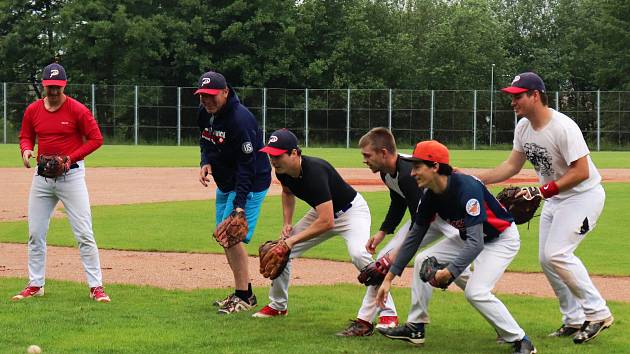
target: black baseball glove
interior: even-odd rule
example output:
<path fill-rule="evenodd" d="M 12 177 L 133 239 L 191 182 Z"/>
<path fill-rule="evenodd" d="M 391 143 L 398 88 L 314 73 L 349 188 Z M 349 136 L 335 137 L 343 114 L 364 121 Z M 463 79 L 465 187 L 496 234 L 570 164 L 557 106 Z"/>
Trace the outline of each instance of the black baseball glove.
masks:
<path fill-rule="evenodd" d="M 422 281 L 427 282 L 434 287 L 444 289 L 448 288 L 453 279 L 450 279 L 448 282 L 438 283 L 435 276 L 438 271 L 447 267 L 449 263 L 440 263 L 435 257 L 431 256 L 424 260 L 421 266 L 419 274 Z"/>
<path fill-rule="evenodd" d="M 391 259 L 389 258 L 389 254 L 385 254 L 384 256 L 362 268 L 357 278 L 359 282 L 367 286 L 376 286 L 380 285 L 383 281 L 389 270 L 391 266 Z"/>
<path fill-rule="evenodd" d="M 497 199 L 514 218 L 514 222 L 519 225 L 529 222 L 534 216 L 543 198 L 538 189 L 534 187 L 530 188 L 523 188 L 515 186 L 511 186 L 505 188 L 498 193 L 496 197 Z M 523 195 L 515 196 L 518 194 L 523 191 L 526 193 L 520 193 Z"/>

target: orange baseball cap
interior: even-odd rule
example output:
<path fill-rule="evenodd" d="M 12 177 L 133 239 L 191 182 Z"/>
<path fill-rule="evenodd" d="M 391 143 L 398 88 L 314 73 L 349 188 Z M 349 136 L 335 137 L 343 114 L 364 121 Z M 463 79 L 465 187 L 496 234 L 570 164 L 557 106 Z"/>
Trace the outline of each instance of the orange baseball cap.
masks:
<path fill-rule="evenodd" d="M 449 152 L 446 146 L 435 140 L 430 140 L 428 141 L 422 141 L 417 143 L 413 151 L 412 155 L 401 155 L 402 159 L 410 161 L 428 161 L 435 162 L 443 164 L 449 164 L 450 159 L 449 156 Z"/>

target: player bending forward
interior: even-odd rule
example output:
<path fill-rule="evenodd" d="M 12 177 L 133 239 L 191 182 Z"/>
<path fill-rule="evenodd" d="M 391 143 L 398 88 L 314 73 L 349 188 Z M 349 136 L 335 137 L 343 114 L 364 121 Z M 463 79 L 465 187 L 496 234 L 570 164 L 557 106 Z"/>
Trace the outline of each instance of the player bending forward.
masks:
<path fill-rule="evenodd" d="M 470 176 L 453 172 L 449 162 L 449 153 L 447 147 L 436 141 L 424 141 L 417 144 L 410 159 L 414 164 L 412 174 L 416 179 L 419 187 L 429 189 L 421 199 L 414 223 L 402 245 L 395 261 L 378 291 L 377 300 L 380 305 L 388 295 L 392 281 L 395 277 L 400 275 L 417 250 L 436 215 L 447 221 L 460 231 L 463 244 L 447 238 L 423 251 L 419 257 L 424 258 L 432 256 L 442 263 L 448 263 L 447 267 L 436 272 L 431 284 L 444 289 L 453 281 L 464 290 L 465 297 L 482 315 L 505 341 L 513 343 L 515 353 L 536 353 L 535 347 L 504 305 L 491 291 L 520 248 L 519 234 L 512 218 L 480 181 Z M 416 344 L 424 343 L 425 331 L 424 323 L 408 323 L 400 327 L 378 330 L 389 338 L 406 340 Z M 431 293 L 425 290 L 425 294 L 420 294 L 422 309 L 426 312 Z M 473 270 L 469 273 L 461 274 L 472 263 Z"/>

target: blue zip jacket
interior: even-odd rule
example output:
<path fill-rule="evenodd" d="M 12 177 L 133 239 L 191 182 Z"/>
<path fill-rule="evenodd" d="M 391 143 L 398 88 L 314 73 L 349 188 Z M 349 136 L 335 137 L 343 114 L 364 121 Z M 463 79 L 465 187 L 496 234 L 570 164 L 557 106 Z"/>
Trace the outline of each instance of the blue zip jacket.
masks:
<path fill-rule="evenodd" d="M 208 113 L 201 104 L 198 110 L 198 123 L 201 135 L 200 140 L 201 165 L 210 164 L 214 181 L 222 192 L 236 191 L 236 196 L 233 204 L 234 208 L 239 207 L 244 209 L 249 192 L 258 192 L 268 189 L 271 183 L 271 166 L 267 154 L 259 151 L 264 145 L 262 132 L 253 115 L 246 107 L 242 105 L 232 87 L 229 87 L 229 94 L 225 105 L 220 111 L 212 115 Z"/>

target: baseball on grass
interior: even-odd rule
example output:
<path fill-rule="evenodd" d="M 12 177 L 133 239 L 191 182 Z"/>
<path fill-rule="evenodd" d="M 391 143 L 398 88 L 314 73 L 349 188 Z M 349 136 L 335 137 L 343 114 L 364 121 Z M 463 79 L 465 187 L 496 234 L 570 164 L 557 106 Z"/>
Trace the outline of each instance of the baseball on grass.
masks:
<path fill-rule="evenodd" d="M 27 353 L 30 354 L 38 354 L 42 353 L 42 351 L 40 347 L 36 345 L 30 345 L 27 349 Z"/>

